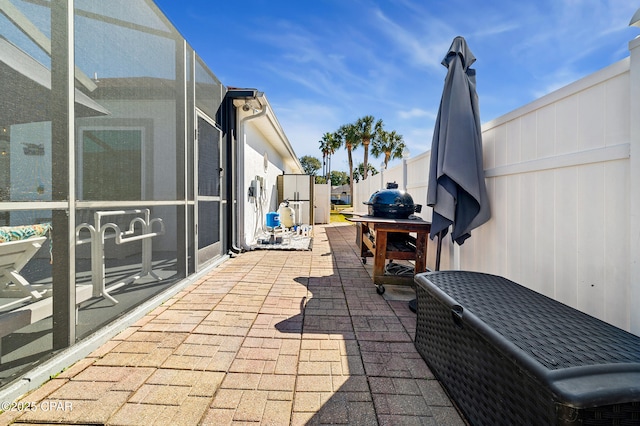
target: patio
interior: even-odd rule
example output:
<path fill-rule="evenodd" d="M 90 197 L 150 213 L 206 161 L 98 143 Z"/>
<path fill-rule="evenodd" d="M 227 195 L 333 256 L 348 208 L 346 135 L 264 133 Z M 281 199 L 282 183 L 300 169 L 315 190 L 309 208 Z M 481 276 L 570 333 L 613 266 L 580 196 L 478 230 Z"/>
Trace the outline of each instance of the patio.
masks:
<path fill-rule="evenodd" d="M 465 424 L 413 345 L 416 316 L 409 310 L 407 301 L 413 294 L 388 288 L 383 297 L 377 294 L 371 278 L 371 264 L 363 265 L 355 246 L 355 225 L 338 223 L 314 227 L 315 234 L 311 251 L 256 250 L 233 257 L 88 356 L 19 401 L 16 408 L 0 414 L 0 422 L 141 425 L 248 424 L 407 424 L 458 425 Z"/>

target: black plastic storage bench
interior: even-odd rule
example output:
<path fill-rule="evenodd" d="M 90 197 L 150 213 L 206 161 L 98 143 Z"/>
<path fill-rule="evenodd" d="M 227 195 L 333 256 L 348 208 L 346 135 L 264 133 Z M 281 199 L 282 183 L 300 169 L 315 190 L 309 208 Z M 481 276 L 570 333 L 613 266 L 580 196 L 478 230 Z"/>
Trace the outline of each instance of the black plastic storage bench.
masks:
<path fill-rule="evenodd" d="M 470 423 L 480 425 L 602 425 L 640 425 L 640 337 L 634 335 L 499 276 L 463 271 L 441 271 L 416 275 L 417 311 L 416 348 Z"/>

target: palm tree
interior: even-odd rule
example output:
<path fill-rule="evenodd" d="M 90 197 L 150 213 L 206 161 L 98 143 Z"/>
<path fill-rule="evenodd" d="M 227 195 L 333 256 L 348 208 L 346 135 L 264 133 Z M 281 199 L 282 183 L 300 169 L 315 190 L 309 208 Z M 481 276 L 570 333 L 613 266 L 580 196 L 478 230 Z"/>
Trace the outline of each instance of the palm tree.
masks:
<path fill-rule="evenodd" d="M 327 132 L 323 135 L 321 140 L 319 142 L 319 146 L 320 150 L 323 156 L 322 163 L 322 175 L 326 177 L 328 175 L 327 168 L 327 159 L 329 152 L 330 139 L 332 136 L 332 134 Z"/>
<path fill-rule="evenodd" d="M 360 144 L 359 133 L 357 128 L 355 124 L 346 124 L 342 125 L 336 133 L 339 137 L 341 142 L 340 145 L 344 145 L 347 150 L 348 155 L 349 175 L 350 195 L 350 199 L 353 200 L 353 164 L 352 151 Z"/>
<path fill-rule="evenodd" d="M 376 158 L 384 154 L 384 167 L 386 170 L 389 160 L 402 158 L 404 150 L 406 146 L 403 140 L 403 136 L 394 131 L 389 132 L 382 130 L 377 136 L 372 144 L 372 155 Z"/>
<path fill-rule="evenodd" d="M 336 132 L 332 133 L 326 132 L 322 137 L 320 141 L 320 149 L 323 154 L 323 176 L 325 176 L 328 182 L 330 180 L 331 170 L 331 157 L 341 145 L 341 140 L 340 135 Z"/>
<path fill-rule="evenodd" d="M 368 152 L 371 141 L 377 137 L 375 136 L 383 130 L 383 124 L 382 120 L 375 121 L 375 117 L 368 115 L 370 116 L 365 116 L 357 120 L 356 125 L 358 133 L 358 137 L 364 147 L 364 156 L 363 161 L 364 171 L 363 180 L 367 178 L 368 172 Z"/>
<path fill-rule="evenodd" d="M 363 163 L 360 163 L 354 170 L 353 177 L 355 182 L 359 182 L 361 178 L 364 174 L 364 167 Z M 378 170 L 377 170 L 370 164 L 369 163 L 367 169 L 369 170 L 367 171 L 371 173 L 371 176 L 374 176 L 378 174 Z"/>
<path fill-rule="evenodd" d="M 329 180 L 331 173 L 331 159 L 333 155 L 340 148 L 342 143 L 341 138 L 338 132 L 333 132 L 329 140 L 329 147 L 328 164 L 327 177 Z"/>

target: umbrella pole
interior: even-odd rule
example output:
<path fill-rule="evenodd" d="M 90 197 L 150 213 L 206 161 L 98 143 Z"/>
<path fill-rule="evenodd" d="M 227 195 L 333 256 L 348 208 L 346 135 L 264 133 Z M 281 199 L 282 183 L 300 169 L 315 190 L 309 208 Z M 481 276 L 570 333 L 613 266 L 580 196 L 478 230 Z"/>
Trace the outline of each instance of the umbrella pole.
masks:
<path fill-rule="evenodd" d="M 438 232 L 438 239 L 436 257 L 435 267 L 435 271 L 439 271 L 440 270 L 441 250 L 443 231 Z"/>

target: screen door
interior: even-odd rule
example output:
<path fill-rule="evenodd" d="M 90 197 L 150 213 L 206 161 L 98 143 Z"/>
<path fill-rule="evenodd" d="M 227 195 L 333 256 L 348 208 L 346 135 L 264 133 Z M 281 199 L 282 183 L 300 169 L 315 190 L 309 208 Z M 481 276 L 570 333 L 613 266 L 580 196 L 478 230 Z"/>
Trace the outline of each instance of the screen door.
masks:
<path fill-rule="evenodd" d="M 202 265 L 222 254 L 222 246 L 221 239 L 222 231 L 221 208 L 222 204 L 221 189 L 222 185 L 221 160 L 221 131 L 210 121 L 198 114 L 197 123 L 197 180 L 198 184 L 197 195 L 197 224 L 196 229 L 198 245 L 198 265 Z"/>

